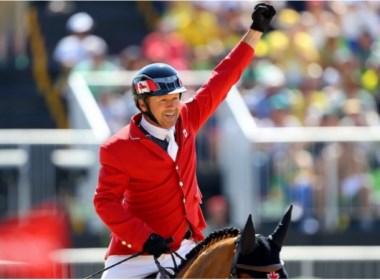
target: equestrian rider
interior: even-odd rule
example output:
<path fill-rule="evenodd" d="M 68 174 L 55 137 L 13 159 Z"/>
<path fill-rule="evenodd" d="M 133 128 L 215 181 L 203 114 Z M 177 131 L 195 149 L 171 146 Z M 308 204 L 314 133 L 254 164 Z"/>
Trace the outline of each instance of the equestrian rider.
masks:
<path fill-rule="evenodd" d="M 174 266 L 168 250 L 168 246 L 184 257 L 195 245 L 195 241 L 201 241 L 204 237 L 201 232 L 206 226 L 199 204 L 202 196 L 197 184 L 195 138 L 198 131 L 226 97 L 232 86 L 237 82 L 254 55 L 254 48 L 276 12 L 270 4 L 261 3 L 255 6 L 252 16 L 253 21 L 250 28 L 235 47 L 213 71 L 207 84 L 200 88 L 192 99 L 185 102 L 181 101 L 181 94 L 187 90 L 179 78 L 177 71 L 170 66 L 162 63 L 148 65 L 138 72 L 132 83 L 132 93 L 137 107 L 141 112 L 132 117 L 130 123 L 102 144 L 100 150 L 100 168 L 98 185 L 95 192 L 94 201 L 96 212 L 111 231 L 111 241 L 105 257 L 106 268 L 138 252 L 146 253 L 103 272 L 102 278 L 143 278 L 157 271 L 153 256 L 157 258 L 163 267 Z M 167 244 L 165 240 L 174 237 L 174 242 Z"/>

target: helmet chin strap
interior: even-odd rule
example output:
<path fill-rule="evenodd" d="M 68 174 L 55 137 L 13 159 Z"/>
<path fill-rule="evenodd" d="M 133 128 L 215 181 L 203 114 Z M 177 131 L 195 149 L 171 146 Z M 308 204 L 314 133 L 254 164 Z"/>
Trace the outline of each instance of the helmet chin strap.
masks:
<path fill-rule="evenodd" d="M 142 98 L 142 100 L 147 110 L 148 111 L 144 112 L 142 111 L 143 114 L 147 116 L 153 121 L 160 127 L 162 126 L 158 123 L 158 122 L 156 118 L 154 116 L 150 109 L 150 108 L 146 102 L 145 98 Z"/>

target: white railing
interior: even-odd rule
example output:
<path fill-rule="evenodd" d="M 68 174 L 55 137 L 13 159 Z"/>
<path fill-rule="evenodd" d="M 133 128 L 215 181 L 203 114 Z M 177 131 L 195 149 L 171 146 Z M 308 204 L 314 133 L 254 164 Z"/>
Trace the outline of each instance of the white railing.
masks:
<path fill-rule="evenodd" d="M 346 278 L 354 278 L 358 279 L 369 278 L 376 279 L 380 278 L 380 246 L 372 246 L 370 247 L 362 246 L 284 246 L 281 252 L 281 259 L 285 261 L 285 266 L 290 278 L 313 278 L 317 277 L 341 279 Z M 59 264 L 68 265 L 71 267 L 76 267 L 76 269 L 70 269 L 71 273 L 68 278 L 83 278 L 103 268 L 104 268 L 104 258 L 107 248 L 88 248 L 86 249 L 65 249 L 54 252 L 50 257 Z M 325 270 L 329 265 L 334 267 Z M 97 278 L 101 277 L 98 274 Z"/>
<path fill-rule="evenodd" d="M 279 145 L 288 145 L 288 150 L 292 144 L 306 144 L 313 149 L 316 143 L 322 142 L 330 144 L 337 143 L 359 143 L 372 146 L 372 153 L 375 152 L 380 142 L 380 127 L 316 127 L 258 128 L 236 87 L 233 87 L 224 103 L 219 107 L 218 112 L 220 134 L 218 154 L 223 178 L 224 191 L 231 203 L 231 219 L 239 226 L 244 225 L 247 216 L 252 212 L 255 222 L 259 225 L 263 217 L 263 205 L 264 199 L 260 193 L 262 175 L 254 163 L 255 153 L 265 153 L 270 156 L 264 147 Z M 339 221 L 339 198 L 340 187 L 338 165 L 338 159 L 333 150 L 329 157 L 324 158 L 326 181 L 324 197 L 325 204 L 320 212 L 325 212 L 322 223 L 322 229 L 333 232 L 337 229 Z M 281 217 L 286 205 L 278 204 L 272 204 L 272 208 L 279 208 L 277 214 Z M 373 209 L 379 207 L 379 202 L 374 199 Z M 277 174 L 266 174 L 266 176 L 273 176 Z M 374 220 L 378 214 L 374 213 Z"/>
<path fill-rule="evenodd" d="M 7 209 L 5 214 L 9 215 L 17 213 L 23 218 L 23 212 L 29 210 L 36 202 L 40 202 L 46 199 L 50 199 L 57 196 L 56 189 L 56 171 L 55 167 L 71 170 L 80 168 L 90 174 L 93 173 L 92 177 L 88 176 L 78 184 L 78 198 L 91 203 L 88 198 L 88 191 L 90 188 L 92 193 L 97 182 L 92 182 L 98 167 L 98 162 L 97 157 L 99 146 L 101 142 L 92 129 L 88 129 L 4 129 L 0 131 L 0 170 L 17 170 L 17 176 L 15 176 L 15 182 L 8 182 Z M 35 196 L 38 193 L 42 195 L 39 197 Z"/>
<path fill-rule="evenodd" d="M 54 166 L 69 169 L 83 168 L 88 173 L 85 179 L 79 182 L 76 191 L 79 199 L 85 203 L 92 203 L 92 198 L 88 194 L 93 192 L 97 182 L 97 172 L 99 168 L 98 157 L 99 145 L 110 135 L 110 131 L 98 107 L 83 78 L 74 74 L 69 80 L 69 90 L 67 94 L 68 101 L 70 129 L 0 129 L 0 169 L 14 169 L 19 171 L 15 184 L 16 188 L 12 187 L 12 183 L 9 182 L 7 200 L 7 214 L 19 213 L 22 218 L 24 212 L 32 207 L 35 200 L 39 202 L 56 196 L 56 187 Z M 45 197 L 36 197 L 35 193 L 40 193 Z"/>
<path fill-rule="evenodd" d="M 70 75 L 68 81 L 69 89 L 68 94 L 69 106 L 69 118 L 70 128 L 75 129 L 91 129 L 99 141 L 103 141 L 108 138 L 111 134 L 110 130 L 95 100 L 90 91 L 88 85 L 82 75 L 73 73 L 75 74 Z"/>

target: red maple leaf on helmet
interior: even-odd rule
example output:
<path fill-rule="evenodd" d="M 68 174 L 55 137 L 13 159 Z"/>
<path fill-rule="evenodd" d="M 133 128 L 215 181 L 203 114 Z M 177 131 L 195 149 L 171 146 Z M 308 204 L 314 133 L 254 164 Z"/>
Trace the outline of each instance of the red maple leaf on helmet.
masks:
<path fill-rule="evenodd" d="M 267 274 L 268 279 L 278 279 L 279 278 L 279 274 L 276 273 L 272 271 L 270 274 Z"/>
<path fill-rule="evenodd" d="M 147 86 L 142 83 L 139 83 L 138 85 L 140 90 L 147 89 Z"/>
<path fill-rule="evenodd" d="M 138 82 L 135 86 L 135 88 L 138 94 L 142 93 L 146 93 L 152 91 L 158 90 L 159 88 L 159 87 L 154 81 L 148 80 Z"/>

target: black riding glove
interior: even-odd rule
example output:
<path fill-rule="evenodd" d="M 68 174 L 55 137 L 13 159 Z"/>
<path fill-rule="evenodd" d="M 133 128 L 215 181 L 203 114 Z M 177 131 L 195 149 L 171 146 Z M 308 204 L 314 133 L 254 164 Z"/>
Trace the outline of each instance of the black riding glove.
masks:
<path fill-rule="evenodd" d="M 276 11 L 272 5 L 264 3 L 260 3 L 256 5 L 252 14 L 252 18 L 253 22 L 250 28 L 257 31 L 264 32 L 269 25 L 273 17 L 276 13 Z"/>
<path fill-rule="evenodd" d="M 157 234 L 153 233 L 144 244 L 143 247 L 143 251 L 158 258 L 160 255 L 169 251 L 169 247 L 164 238 L 161 236 Z"/>

